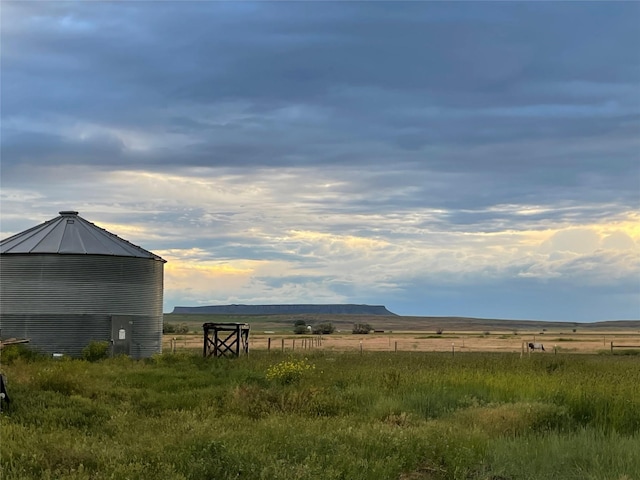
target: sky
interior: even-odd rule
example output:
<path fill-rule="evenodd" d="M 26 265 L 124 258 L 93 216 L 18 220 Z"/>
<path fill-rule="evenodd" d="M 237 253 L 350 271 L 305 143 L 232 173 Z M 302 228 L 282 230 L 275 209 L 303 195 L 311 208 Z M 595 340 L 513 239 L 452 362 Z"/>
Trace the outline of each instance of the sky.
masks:
<path fill-rule="evenodd" d="M 640 319 L 640 2 L 212 2 L 2 1 L 1 9 L 0 94 L 0 237 L 5 238 L 57 216 L 59 210 L 78 210 L 83 218 L 165 258 L 164 312 L 179 306 L 294 303 L 348 303 L 382 305 L 400 315 L 577 321 Z"/>

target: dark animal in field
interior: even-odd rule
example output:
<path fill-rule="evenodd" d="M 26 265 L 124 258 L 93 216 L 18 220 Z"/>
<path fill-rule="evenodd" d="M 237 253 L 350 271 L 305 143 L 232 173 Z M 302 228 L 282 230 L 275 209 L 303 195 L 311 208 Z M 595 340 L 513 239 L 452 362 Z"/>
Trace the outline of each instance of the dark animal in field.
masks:
<path fill-rule="evenodd" d="M 10 399 L 8 395 L 8 393 L 6 389 L 6 383 L 3 375 L 0 375 L 0 405 L 4 403 L 9 404 L 11 400 Z"/>
<path fill-rule="evenodd" d="M 540 350 L 545 351 L 544 347 L 542 343 L 528 343 L 528 345 L 529 349 L 534 351 L 536 350 Z"/>

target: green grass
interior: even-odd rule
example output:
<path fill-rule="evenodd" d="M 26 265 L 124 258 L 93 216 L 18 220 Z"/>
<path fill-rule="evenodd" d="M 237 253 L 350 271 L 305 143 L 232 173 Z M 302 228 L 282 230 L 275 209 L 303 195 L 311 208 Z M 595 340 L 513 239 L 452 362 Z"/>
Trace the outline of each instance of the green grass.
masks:
<path fill-rule="evenodd" d="M 469 353 L 457 355 L 413 352 L 397 353 L 345 353 L 317 351 L 304 356 L 259 352 L 237 359 L 205 359 L 189 354 L 164 355 L 138 362 L 123 357 L 91 363 L 79 360 L 57 361 L 22 355 L 11 349 L 3 352 L 2 363 L 14 404 L 1 414 L 0 479 L 22 479 L 246 479 L 605 479 L 628 480 L 640 477 L 640 362 L 636 356 L 590 355 L 535 356 L 519 359 L 519 355 Z M 302 369 L 293 382 L 283 382 L 281 376 L 266 374 L 289 359 L 316 367 Z"/>

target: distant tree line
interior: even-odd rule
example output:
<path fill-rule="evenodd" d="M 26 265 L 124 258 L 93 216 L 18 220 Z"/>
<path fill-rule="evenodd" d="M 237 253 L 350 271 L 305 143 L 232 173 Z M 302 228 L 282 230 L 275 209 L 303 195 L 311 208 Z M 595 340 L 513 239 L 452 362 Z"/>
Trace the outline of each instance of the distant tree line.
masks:
<path fill-rule="evenodd" d="M 304 334 L 308 333 L 317 334 L 330 334 L 335 332 L 335 326 L 330 322 L 324 322 L 314 325 L 307 325 L 306 320 L 299 319 L 294 322 L 293 331 L 296 334 Z M 353 334 L 369 334 L 373 329 L 369 323 L 354 323 L 352 331 Z"/>
<path fill-rule="evenodd" d="M 293 330 L 295 334 L 303 334 L 310 333 L 318 335 L 321 334 L 329 334 L 334 333 L 335 329 L 334 325 L 330 322 L 324 322 L 316 325 L 308 326 L 304 320 L 299 319 L 294 322 L 294 328 Z"/>
<path fill-rule="evenodd" d="M 189 332 L 189 328 L 187 324 L 183 323 L 178 325 L 166 322 L 163 322 L 163 334 L 170 334 L 174 333 L 179 334 L 185 334 Z"/>
<path fill-rule="evenodd" d="M 355 323 L 353 326 L 352 333 L 355 334 L 369 334 L 373 329 L 370 324 L 366 323 Z"/>

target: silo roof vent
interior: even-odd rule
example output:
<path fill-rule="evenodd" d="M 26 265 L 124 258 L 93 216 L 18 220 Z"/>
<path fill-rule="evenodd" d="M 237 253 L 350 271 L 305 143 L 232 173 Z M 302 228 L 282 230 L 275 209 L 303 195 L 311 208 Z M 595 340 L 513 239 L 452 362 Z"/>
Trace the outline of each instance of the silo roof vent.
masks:
<path fill-rule="evenodd" d="M 165 262 L 162 258 L 107 231 L 86 220 L 79 216 L 77 211 L 59 211 L 60 216 L 5 239 L 0 242 L 0 254 L 81 254 L 104 255 L 146 258 Z"/>

